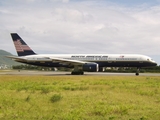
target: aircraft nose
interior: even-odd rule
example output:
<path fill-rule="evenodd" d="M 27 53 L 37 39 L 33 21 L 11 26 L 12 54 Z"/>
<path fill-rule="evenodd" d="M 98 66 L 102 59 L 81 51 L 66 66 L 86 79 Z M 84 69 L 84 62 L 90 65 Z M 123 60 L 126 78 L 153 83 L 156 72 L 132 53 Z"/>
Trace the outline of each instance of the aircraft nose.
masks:
<path fill-rule="evenodd" d="M 157 63 L 155 62 L 152 64 L 155 66 L 157 66 Z"/>

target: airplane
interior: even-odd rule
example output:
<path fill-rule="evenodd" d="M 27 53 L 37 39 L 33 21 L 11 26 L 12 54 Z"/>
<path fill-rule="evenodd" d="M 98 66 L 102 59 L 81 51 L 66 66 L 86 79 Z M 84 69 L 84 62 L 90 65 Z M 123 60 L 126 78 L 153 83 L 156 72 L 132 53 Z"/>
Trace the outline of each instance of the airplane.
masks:
<path fill-rule="evenodd" d="M 38 54 L 33 51 L 24 41 L 17 33 L 11 33 L 11 36 L 13 40 L 14 45 L 16 49 L 18 56 L 7 56 L 10 58 L 18 62 L 28 64 L 37 66 L 52 67 L 60 67 L 73 68 L 73 71 L 70 73 L 73 75 L 83 75 L 85 71 L 86 72 L 95 72 L 102 71 L 104 67 L 136 67 L 137 69 L 135 75 L 139 76 L 140 68 L 145 67 L 147 67 L 156 66 L 157 64 L 153 59 L 145 55 L 135 54 Z"/>

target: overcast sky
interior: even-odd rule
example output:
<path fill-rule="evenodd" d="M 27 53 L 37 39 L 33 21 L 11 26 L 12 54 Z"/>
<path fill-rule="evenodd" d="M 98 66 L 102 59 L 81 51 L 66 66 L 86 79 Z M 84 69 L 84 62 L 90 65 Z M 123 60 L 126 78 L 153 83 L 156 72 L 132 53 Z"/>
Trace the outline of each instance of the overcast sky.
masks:
<path fill-rule="evenodd" d="M 115 54 L 113 53 L 121 54 L 125 53 L 134 54 L 142 54 L 147 55 L 151 57 L 160 64 L 160 0 L 0 0 L 0 48 L 9 52 L 16 55 L 15 49 L 9 33 L 15 32 L 19 34 L 26 42 L 37 53 L 47 53 L 51 54 L 64 53 L 98 53 Z"/>

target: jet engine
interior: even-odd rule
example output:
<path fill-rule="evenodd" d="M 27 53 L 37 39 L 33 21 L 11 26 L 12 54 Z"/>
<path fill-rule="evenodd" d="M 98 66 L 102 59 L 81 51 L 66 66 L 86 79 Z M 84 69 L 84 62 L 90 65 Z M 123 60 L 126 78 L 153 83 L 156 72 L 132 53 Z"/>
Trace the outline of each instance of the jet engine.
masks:
<path fill-rule="evenodd" d="M 99 69 L 99 65 L 95 63 L 87 63 L 83 65 L 83 71 L 90 72 L 97 72 Z"/>

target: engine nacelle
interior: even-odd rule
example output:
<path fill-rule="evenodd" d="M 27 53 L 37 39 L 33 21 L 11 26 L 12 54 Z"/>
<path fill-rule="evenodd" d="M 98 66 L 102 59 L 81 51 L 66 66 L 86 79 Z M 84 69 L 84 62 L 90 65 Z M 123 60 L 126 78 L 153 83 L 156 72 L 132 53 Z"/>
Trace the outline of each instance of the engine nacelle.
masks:
<path fill-rule="evenodd" d="M 83 71 L 91 72 L 95 72 L 99 71 L 99 65 L 95 63 L 87 63 L 83 65 Z"/>

